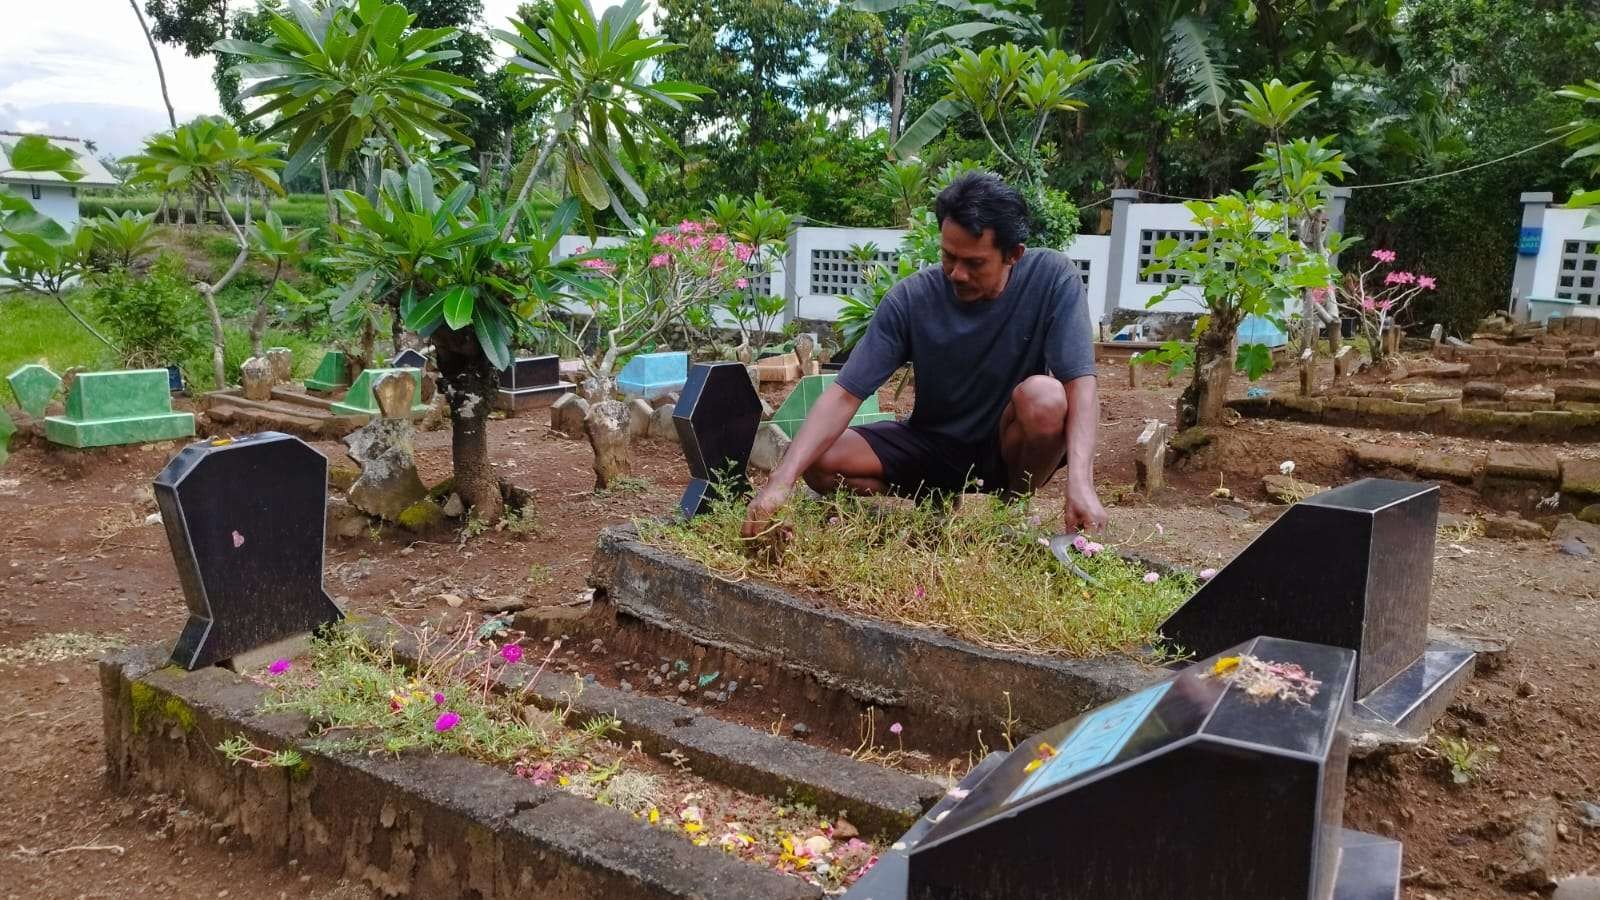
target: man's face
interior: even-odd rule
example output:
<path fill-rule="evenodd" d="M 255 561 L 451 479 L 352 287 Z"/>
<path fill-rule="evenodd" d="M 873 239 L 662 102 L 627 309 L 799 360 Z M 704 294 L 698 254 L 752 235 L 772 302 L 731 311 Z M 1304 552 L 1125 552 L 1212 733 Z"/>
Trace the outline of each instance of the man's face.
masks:
<path fill-rule="evenodd" d="M 974 236 L 952 219 L 946 219 L 941 227 L 942 267 L 944 273 L 951 283 L 956 297 L 963 302 L 995 300 L 1005 288 L 1011 269 L 1020 257 L 1024 248 L 1020 246 L 1013 248 L 1012 254 L 1004 255 L 995 244 L 993 229 L 985 229 L 979 236 Z"/>

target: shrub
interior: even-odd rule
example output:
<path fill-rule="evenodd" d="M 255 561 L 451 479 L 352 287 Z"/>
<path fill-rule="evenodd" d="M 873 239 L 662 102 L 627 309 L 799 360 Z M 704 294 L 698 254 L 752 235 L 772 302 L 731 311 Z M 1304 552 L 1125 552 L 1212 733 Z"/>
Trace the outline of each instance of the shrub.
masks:
<path fill-rule="evenodd" d="M 95 277 L 90 294 L 91 315 L 120 349 L 122 365 L 132 367 L 159 367 L 189 358 L 205 345 L 198 331 L 204 323 L 204 311 L 199 297 L 188 280 L 182 259 L 164 254 L 145 276 L 119 267 Z"/>

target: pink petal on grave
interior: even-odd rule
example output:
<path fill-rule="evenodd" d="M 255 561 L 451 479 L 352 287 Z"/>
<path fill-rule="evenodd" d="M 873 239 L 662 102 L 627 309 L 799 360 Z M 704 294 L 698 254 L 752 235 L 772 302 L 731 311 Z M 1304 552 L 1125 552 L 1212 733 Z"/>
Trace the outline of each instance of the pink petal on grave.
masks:
<path fill-rule="evenodd" d="M 242 547 L 245 541 L 244 536 L 239 531 L 235 530 L 232 533 L 232 542 L 235 549 Z"/>

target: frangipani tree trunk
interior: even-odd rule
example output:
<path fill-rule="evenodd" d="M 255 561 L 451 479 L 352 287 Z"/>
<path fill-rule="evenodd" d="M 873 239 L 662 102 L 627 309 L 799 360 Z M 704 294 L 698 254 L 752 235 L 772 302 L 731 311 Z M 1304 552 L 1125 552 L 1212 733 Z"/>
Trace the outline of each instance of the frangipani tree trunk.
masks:
<path fill-rule="evenodd" d="M 452 329 L 442 326 L 432 334 L 440 376 L 440 385 L 451 411 L 452 427 L 452 453 L 455 490 L 476 516 L 486 521 L 497 521 L 504 514 L 504 503 L 498 478 L 489 459 L 488 452 L 490 409 L 499 386 L 498 375 L 481 349 L 471 329 Z"/>

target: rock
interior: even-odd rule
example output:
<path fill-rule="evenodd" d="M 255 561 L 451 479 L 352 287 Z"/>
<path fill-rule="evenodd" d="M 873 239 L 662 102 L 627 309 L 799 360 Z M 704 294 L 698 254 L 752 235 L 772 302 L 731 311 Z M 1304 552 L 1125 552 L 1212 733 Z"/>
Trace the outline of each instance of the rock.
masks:
<path fill-rule="evenodd" d="M 1487 537 L 1506 540 L 1543 540 L 1547 535 L 1546 529 L 1538 523 L 1511 516 L 1488 515 L 1484 517 L 1484 533 Z"/>
<path fill-rule="evenodd" d="M 633 685 L 628 680 L 619 680 L 619 689 L 626 693 L 632 692 L 634 689 Z"/>
<path fill-rule="evenodd" d="M 1551 900 L 1600 900 L 1600 876 L 1586 875 L 1570 875 L 1556 881 Z"/>
<path fill-rule="evenodd" d="M 588 413 L 588 402 L 575 394 L 569 393 L 562 396 L 555 401 L 550 408 L 552 430 L 573 438 L 585 437 L 584 423 Z"/>
<path fill-rule="evenodd" d="M 1425 450 L 1416 461 L 1416 473 L 1425 478 L 1441 479 L 1467 483 L 1474 482 L 1483 464 L 1483 458 L 1459 456 L 1446 452 Z"/>
<path fill-rule="evenodd" d="M 351 457 L 361 467 L 361 475 L 348 491 L 349 502 L 356 508 L 389 521 L 397 521 L 402 512 L 425 498 L 428 492 L 418 475 L 415 463 L 414 429 L 409 421 L 399 418 L 376 418 L 344 439 Z"/>
<path fill-rule="evenodd" d="M 441 525 L 445 520 L 445 515 L 439 505 L 432 500 L 424 499 L 405 509 L 397 518 L 397 524 L 410 531 L 420 533 L 426 532 Z"/>
<path fill-rule="evenodd" d="M 1583 559 L 1592 558 L 1594 551 L 1590 546 L 1578 539 L 1572 538 L 1559 543 L 1558 549 L 1563 554 Z"/>
<path fill-rule="evenodd" d="M 329 533 L 344 538 L 355 538 L 363 534 L 369 526 L 369 521 L 366 515 L 352 506 L 342 498 L 330 497 L 327 502 L 326 513 L 326 528 Z"/>
<path fill-rule="evenodd" d="M 648 435 L 656 409 L 646 400 L 641 398 L 631 400 L 628 404 L 628 434 L 631 439 L 638 439 Z"/>
<path fill-rule="evenodd" d="M 1581 800 L 1574 804 L 1579 816 L 1578 820 L 1579 824 L 1588 829 L 1600 829 L 1600 804 Z"/>
<path fill-rule="evenodd" d="M 1324 487 L 1295 479 L 1287 475 L 1268 475 L 1263 478 L 1263 487 L 1268 496 L 1281 503 L 1293 504 L 1326 490 Z"/>
<path fill-rule="evenodd" d="M 804 736 L 810 733 L 809 727 L 804 722 L 796 722 L 792 724 L 791 729 L 792 733 L 799 736 Z"/>
<path fill-rule="evenodd" d="M 390 373 L 380 378 L 371 388 L 382 418 L 410 420 L 411 402 L 417 386 L 416 380 L 410 371 L 403 370 Z"/>
<path fill-rule="evenodd" d="M 465 509 L 464 502 L 458 493 L 451 493 L 446 500 L 442 507 L 442 511 L 445 516 L 452 518 L 459 518 L 465 514 Z"/>
<path fill-rule="evenodd" d="M 673 421 L 674 404 L 657 408 L 651 418 L 649 428 L 649 434 L 651 438 L 678 444 L 678 435 L 676 427 Z"/>
<path fill-rule="evenodd" d="M 1351 345 L 1345 345 L 1334 355 L 1334 381 L 1335 385 L 1344 383 L 1353 372 L 1357 369 L 1360 359 L 1359 355 Z"/>
<path fill-rule="evenodd" d="M 794 337 L 794 352 L 800 367 L 801 375 L 807 375 L 812 374 L 813 366 L 813 357 L 817 344 L 816 337 L 813 333 L 803 332 Z"/>
<path fill-rule="evenodd" d="M 1561 491 L 1565 494 L 1586 497 L 1600 498 L 1600 459 L 1565 459 L 1560 462 Z"/>
<path fill-rule="evenodd" d="M 1589 524 L 1600 525 L 1600 504 L 1593 504 L 1586 507 L 1575 515 L 1581 521 Z"/>
<path fill-rule="evenodd" d="M 1517 447 L 1495 447 L 1490 450 L 1486 465 L 1486 472 L 1488 476 L 1526 480 L 1555 481 L 1560 478 L 1560 461 L 1551 451 Z"/>
<path fill-rule="evenodd" d="M 1218 512 L 1227 517 L 1236 521 L 1243 522 L 1249 521 L 1252 512 L 1246 507 L 1232 503 L 1225 503 L 1217 506 Z"/>
<path fill-rule="evenodd" d="M 628 408 L 619 400 L 605 400 L 591 406 L 585 424 L 585 429 L 594 457 L 595 489 L 604 489 L 616 480 L 632 474 L 632 460 L 628 435 Z"/>
<path fill-rule="evenodd" d="M 1415 468 L 1419 452 L 1414 448 L 1368 443 L 1357 443 L 1353 450 L 1358 466 L 1373 469 L 1393 469 L 1410 470 Z"/>
<path fill-rule="evenodd" d="M 686 694 L 692 690 L 693 690 L 693 685 L 689 680 L 684 679 L 675 687 L 680 694 Z"/>
<path fill-rule="evenodd" d="M 1463 398 L 1499 400 L 1504 398 L 1508 390 L 1506 385 L 1498 382 L 1476 381 L 1468 381 L 1463 388 Z"/>
<path fill-rule="evenodd" d="M 274 378 L 271 364 L 265 359 L 251 356 L 241 366 L 242 393 L 245 399 L 260 402 L 270 401 Z"/>
<path fill-rule="evenodd" d="M 279 384 L 290 383 L 293 379 L 293 350 L 285 347 L 273 347 L 266 350 L 265 357 L 270 367 L 274 381 Z"/>
<path fill-rule="evenodd" d="M 791 442 L 790 438 L 776 425 L 768 423 L 762 425 L 756 435 L 750 455 L 749 465 L 761 471 L 772 472 L 781 461 Z"/>
<path fill-rule="evenodd" d="M 1513 839 L 1516 857 L 1508 867 L 1502 883 L 1509 890 L 1546 892 L 1554 882 L 1549 867 L 1556 840 L 1556 824 L 1560 816 L 1559 804 L 1552 797 L 1538 802 L 1530 811 Z"/>
<path fill-rule="evenodd" d="M 1164 487 L 1164 468 L 1169 428 L 1165 423 L 1152 420 L 1147 422 L 1136 441 L 1135 451 L 1136 489 L 1148 495 L 1153 494 Z"/>
<path fill-rule="evenodd" d="M 1561 546 L 1562 552 L 1582 558 L 1589 558 L 1600 549 L 1600 526 L 1579 520 L 1576 516 L 1563 515 L 1556 522 L 1551 532 L 1551 540 Z"/>
<path fill-rule="evenodd" d="M 442 593 L 437 595 L 434 599 L 441 601 L 451 608 L 459 608 L 465 603 L 465 599 L 458 594 L 450 593 Z"/>
<path fill-rule="evenodd" d="M 1488 673 L 1501 669 L 1511 654 L 1512 640 L 1502 636 L 1485 634 L 1457 625 L 1430 625 L 1427 632 L 1430 644 L 1436 642 L 1473 651 L 1476 655 L 1475 662 L 1475 672 Z"/>

